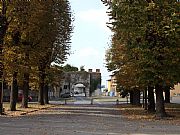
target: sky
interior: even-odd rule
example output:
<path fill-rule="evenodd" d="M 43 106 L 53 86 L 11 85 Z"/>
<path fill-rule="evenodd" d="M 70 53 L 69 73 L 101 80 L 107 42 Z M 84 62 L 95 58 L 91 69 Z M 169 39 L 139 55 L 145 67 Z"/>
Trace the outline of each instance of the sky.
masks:
<path fill-rule="evenodd" d="M 108 22 L 108 17 L 106 13 L 107 9 L 102 3 L 101 0 L 69 0 L 71 4 L 71 9 L 73 12 L 75 20 L 73 23 L 74 27 L 71 43 L 71 50 L 72 54 L 69 56 L 67 62 L 64 64 L 69 64 L 77 67 L 84 66 L 85 70 L 92 69 L 93 69 L 94 72 L 97 68 L 101 70 L 102 81 L 102 85 L 107 85 L 107 81 L 105 81 L 109 79 L 110 72 L 109 74 L 105 66 L 105 51 L 108 47 L 108 45 L 110 42 L 111 36 L 112 34 L 108 27 L 106 26 L 106 22 Z"/>

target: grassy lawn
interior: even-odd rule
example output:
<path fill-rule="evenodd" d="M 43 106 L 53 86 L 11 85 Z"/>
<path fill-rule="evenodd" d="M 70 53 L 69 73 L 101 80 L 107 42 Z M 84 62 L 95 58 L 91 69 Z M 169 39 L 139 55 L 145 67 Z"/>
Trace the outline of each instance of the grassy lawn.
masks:
<path fill-rule="evenodd" d="M 146 120 L 151 121 L 156 120 L 155 118 L 155 114 L 148 113 L 145 109 L 140 106 L 136 106 L 128 104 L 121 104 L 117 106 L 119 109 L 122 115 L 123 115 L 129 119 L 134 120 Z M 167 114 L 171 116 L 172 117 L 168 117 L 162 120 L 170 122 L 180 123 L 180 104 L 175 104 L 171 103 L 169 104 L 165 104 L 165 107 Z"/>

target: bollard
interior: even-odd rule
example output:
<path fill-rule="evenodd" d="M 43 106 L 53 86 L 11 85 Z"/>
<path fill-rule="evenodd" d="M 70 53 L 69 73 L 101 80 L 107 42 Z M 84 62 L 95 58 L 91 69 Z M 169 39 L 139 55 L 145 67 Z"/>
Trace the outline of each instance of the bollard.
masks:
<path fill-rule="evenodd" d="M 91 105 L 93 105 L 93 97 L 91 100 Z"/>
<path fill-rule="evenodd" d="M 126 96 L 127 102 L 128 105 L 128 96 Z"/>
<path fill-rule="evenodd" d="M 117 106 L 119 104 L 119 100 L 117 98 L 116 103 Z"/>
<path fill-rule="evenodd" d="M 65 99 L 65 104 L 64 102 L 65 106 L 67 103 L 67 99 Z"/>

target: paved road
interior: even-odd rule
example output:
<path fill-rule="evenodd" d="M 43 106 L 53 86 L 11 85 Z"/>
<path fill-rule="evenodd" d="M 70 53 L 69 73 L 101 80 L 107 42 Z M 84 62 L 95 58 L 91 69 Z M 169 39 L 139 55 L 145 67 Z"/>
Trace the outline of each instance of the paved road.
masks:
<path fill-rule="evenodd" d="M 98 104 L 102 105 L 100 104 L 116 105 L 116 101 L 118 98 L 119 102 L 118 102 L 119 104 L 126 103 L 127 103 L 127 99 L 125 98 L 109 97 L 94 97 L 90 98 L 81 96 L 77 96 L 67 99 L 62 99 L 58 101 L 50 101 L 50 103 L 55 104 L 65 104 L 65 100 L 66 100 L 66 104 L 73 105 L 71 104 L 80 105 L 84 105 L 97 104 L 98 106 Z"/>
<path fill-rule="evenodd" d="M 113 105 L 104 105 L 57 105 L 56 107 L 47 109 L 48 110 L 42 110 L 38 112 L 33 113 L 30 115 L 19 117 L 14 118 L 6 117 L 0 117 L 0 135 L 109 135 L 132 134 L 176 134 L 180 133 L 180 123 L 175 125 L 171 124 L 166 124 L 159 121 L 130 121 L 122 117 L 117 108 Z"/>

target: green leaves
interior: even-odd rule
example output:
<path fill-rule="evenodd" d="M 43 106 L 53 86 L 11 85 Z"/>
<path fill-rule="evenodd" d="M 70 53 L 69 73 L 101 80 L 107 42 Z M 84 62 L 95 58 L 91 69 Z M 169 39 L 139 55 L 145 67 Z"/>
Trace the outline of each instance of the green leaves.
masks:
<path fill-rule="evenodd" d="M 180 3 L 175 0 L 171 1 L 149 1 L 151 2 L 135 0 L 134 1 L 124 0 L 120 1 L 118 0 L 114 0 L 110 2 L 104 0 L 103 2 L 109 7 L 109 16 L 111 19 L 111 29 L 113 30 L 114 34 L 112 38 L 112 43 L 106 54 L 107 68 L 111 71 L 115 71 L 118 82 L 125 87 L 134 86 L 148 85 L 149 82 L 156 84 L 160 82 L 163 83 L 175 82 L 180 81 L 179 77 L 180 75 L 179 69 L 180 67 L 179 62 L 180 56 L 179 47 L 180 49 L 179 39 L 178 4 Z"/>

